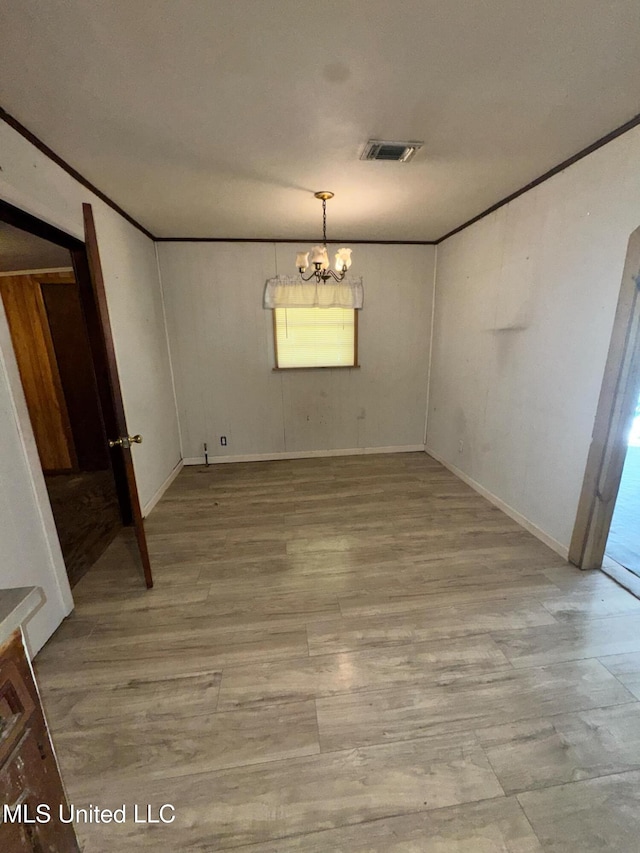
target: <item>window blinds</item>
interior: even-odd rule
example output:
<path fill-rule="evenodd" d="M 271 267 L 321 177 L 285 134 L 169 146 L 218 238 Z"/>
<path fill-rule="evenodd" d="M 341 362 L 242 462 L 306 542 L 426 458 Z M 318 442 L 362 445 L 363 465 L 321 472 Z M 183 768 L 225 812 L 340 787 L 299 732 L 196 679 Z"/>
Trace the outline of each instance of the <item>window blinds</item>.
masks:
<path fill-rule="evenodd" d="M 277 364 L 278 368 L 315 367 L 342 367 L 355 365 L 355 310 L 342 308 L 275 308 L 274 313 Z"/>

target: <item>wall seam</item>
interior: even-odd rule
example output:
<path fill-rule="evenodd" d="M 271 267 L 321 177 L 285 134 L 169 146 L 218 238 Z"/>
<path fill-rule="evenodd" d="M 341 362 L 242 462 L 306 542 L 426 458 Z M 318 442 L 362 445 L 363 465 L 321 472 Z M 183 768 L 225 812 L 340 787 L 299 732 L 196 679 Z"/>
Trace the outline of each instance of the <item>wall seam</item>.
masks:
<path fill-rule="evenodd" d="M 426 396 L 425 420 L 424 431 L 424 443 L 426 448 L 427 442 L 427 435 L 429 415 L 431 388 L 433 349 L 435 321 L 436 298 L 437 276 L 437 267 L 439 246 L 435 245 L 434 250 L 433 281 L 430 332 L 429 351 Z"/>
<path fill-rule="evenodd" d="M 282 427 L 283 443 L 283 452 L 287 453 L 287 442 L 286 421 L 285 410 L 284 387 L 284 374 L 282 372 L 279 377 L 281 404 Z M 273 240 L 274 256 L 274 265 L 276 279 L 278 276 L 278 260 L 277 241 Z M 271 323 L 271 333 L 273 337 L 274 359 L 275 364 L 275 349 L 276 345 L 275 338 L 274 323 Z"/>
<path fill-rule="evenodd" d="M 158 250 L 158 243 L 154 241 L 153 243 L 156 262 L 156 266 L 160 291 L 164 330 L 168 354 L 172 389 L 178 434 L 180 454 L 180 459 L 184 459 L 183 439 L 177 400 L 176 386 L 173 362 L 173 357 L 170 340 L 167 318 L 164 289 Z"/>

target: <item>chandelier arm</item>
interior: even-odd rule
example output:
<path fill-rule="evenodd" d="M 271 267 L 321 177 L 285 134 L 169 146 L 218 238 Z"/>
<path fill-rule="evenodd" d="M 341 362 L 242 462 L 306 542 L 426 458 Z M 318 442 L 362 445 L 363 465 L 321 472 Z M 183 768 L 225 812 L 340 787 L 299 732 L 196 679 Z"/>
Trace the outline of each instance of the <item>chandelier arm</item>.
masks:
<path fill-rule="evenodd" d="M 303 281 L 307 282 L 314 278 L 315 276 L 316 280 L 319 280 L 318 273 L 318 272 L 314 268 L 306 278 L 304 276 L 302 273 L 300 274 Z"/>
<path fill-rule="evenodd" d="M 344 269 L 339 275 L 333 269 L 328 269 L 323 273 L 323 278 L 326 282 L 330 275 L 335 281 L 340 282 L 345 278 L 345 273 Z"/>

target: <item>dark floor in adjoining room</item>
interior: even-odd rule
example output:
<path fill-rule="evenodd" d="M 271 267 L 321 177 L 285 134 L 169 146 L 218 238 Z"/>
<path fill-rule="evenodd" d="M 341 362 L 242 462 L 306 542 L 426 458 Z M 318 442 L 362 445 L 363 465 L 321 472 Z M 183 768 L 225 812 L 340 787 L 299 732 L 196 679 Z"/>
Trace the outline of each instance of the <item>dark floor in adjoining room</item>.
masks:
<path fill-rule="evenodd" d="M 73 588 L 104 552 L 122 528 L 121 515 L 112 471 L 103 471 L 45 474 L 45 481 L 70 584 Z"/>
<path fill-rule="evenodd" d="M 145 592 L 129 534 L 119 536 L 74 591 L 77 609 L 35 660 L 42 693 L 71 802 L 108 808 L 128 803 L 174 804 L 177 818 L 170 826 L 80 825 L 86 853 L 186 852 L 339 853 L 637 853 L 640 834 L 640 602 L 600 572 L 584 573 L 570 566 L 424 453 L 194 467 L 183 471 L 146 522 L 157 587 Z"/>

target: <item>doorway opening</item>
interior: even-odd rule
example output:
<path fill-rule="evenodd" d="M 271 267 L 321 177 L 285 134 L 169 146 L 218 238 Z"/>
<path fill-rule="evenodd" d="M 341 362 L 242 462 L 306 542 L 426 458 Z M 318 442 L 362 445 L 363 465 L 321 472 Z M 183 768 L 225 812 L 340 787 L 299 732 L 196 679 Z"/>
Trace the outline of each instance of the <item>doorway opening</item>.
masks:
<path fill-rule="evenodd" d="M 83 577 L 124 525 L 104 426 L 87 333 L 83 318 L 79 292 L 68 250 L 59 248 L 62 262 L 66 253 L 66 266 L 48 271 L 41 258 L 59 247 L 2 223 L 0 229 L 0 290 L 46 486 L 71 587 Z M 5 248 L 21 241 L 23 264 L 17 264 Z"/>
<path fill-rule="evenodd" d="M 605 550 L 605 556 L 632 573 L 640 579 L 640 397 L 635 408 L 633 424 L 628 436 L 625 461 Z"/>
<path fill-rule="evenodd" d="M 640 520 L 633 507 L 640 509 L 640 447 L 636 446 L 638 406 L 640 394 L 640 227 L 630 236 L 612 334 L 573 535 L 569 551 L 569 560 L 582 569 L 603 569 L 636 594 L 640 594 L 640 582 L 635 574 L 619 563 L 617 558 L 605 557 L 606 549 L 618 549 L 622 538 L 640 545 Z M 620 493 L 619 510 L 615 507 Z M 640 571 L 640 555 L 637 565 Z"/>
<path fill-rule="evenodd" d="M 147 588 L 153 584 L 116 366 L 91 207 L 84 204 L 86 244 L 8 204 L 0 201 L 0 296 L 55 525 L 71 588 L 83 577 L 125 525 L 133 525 Z"/>

